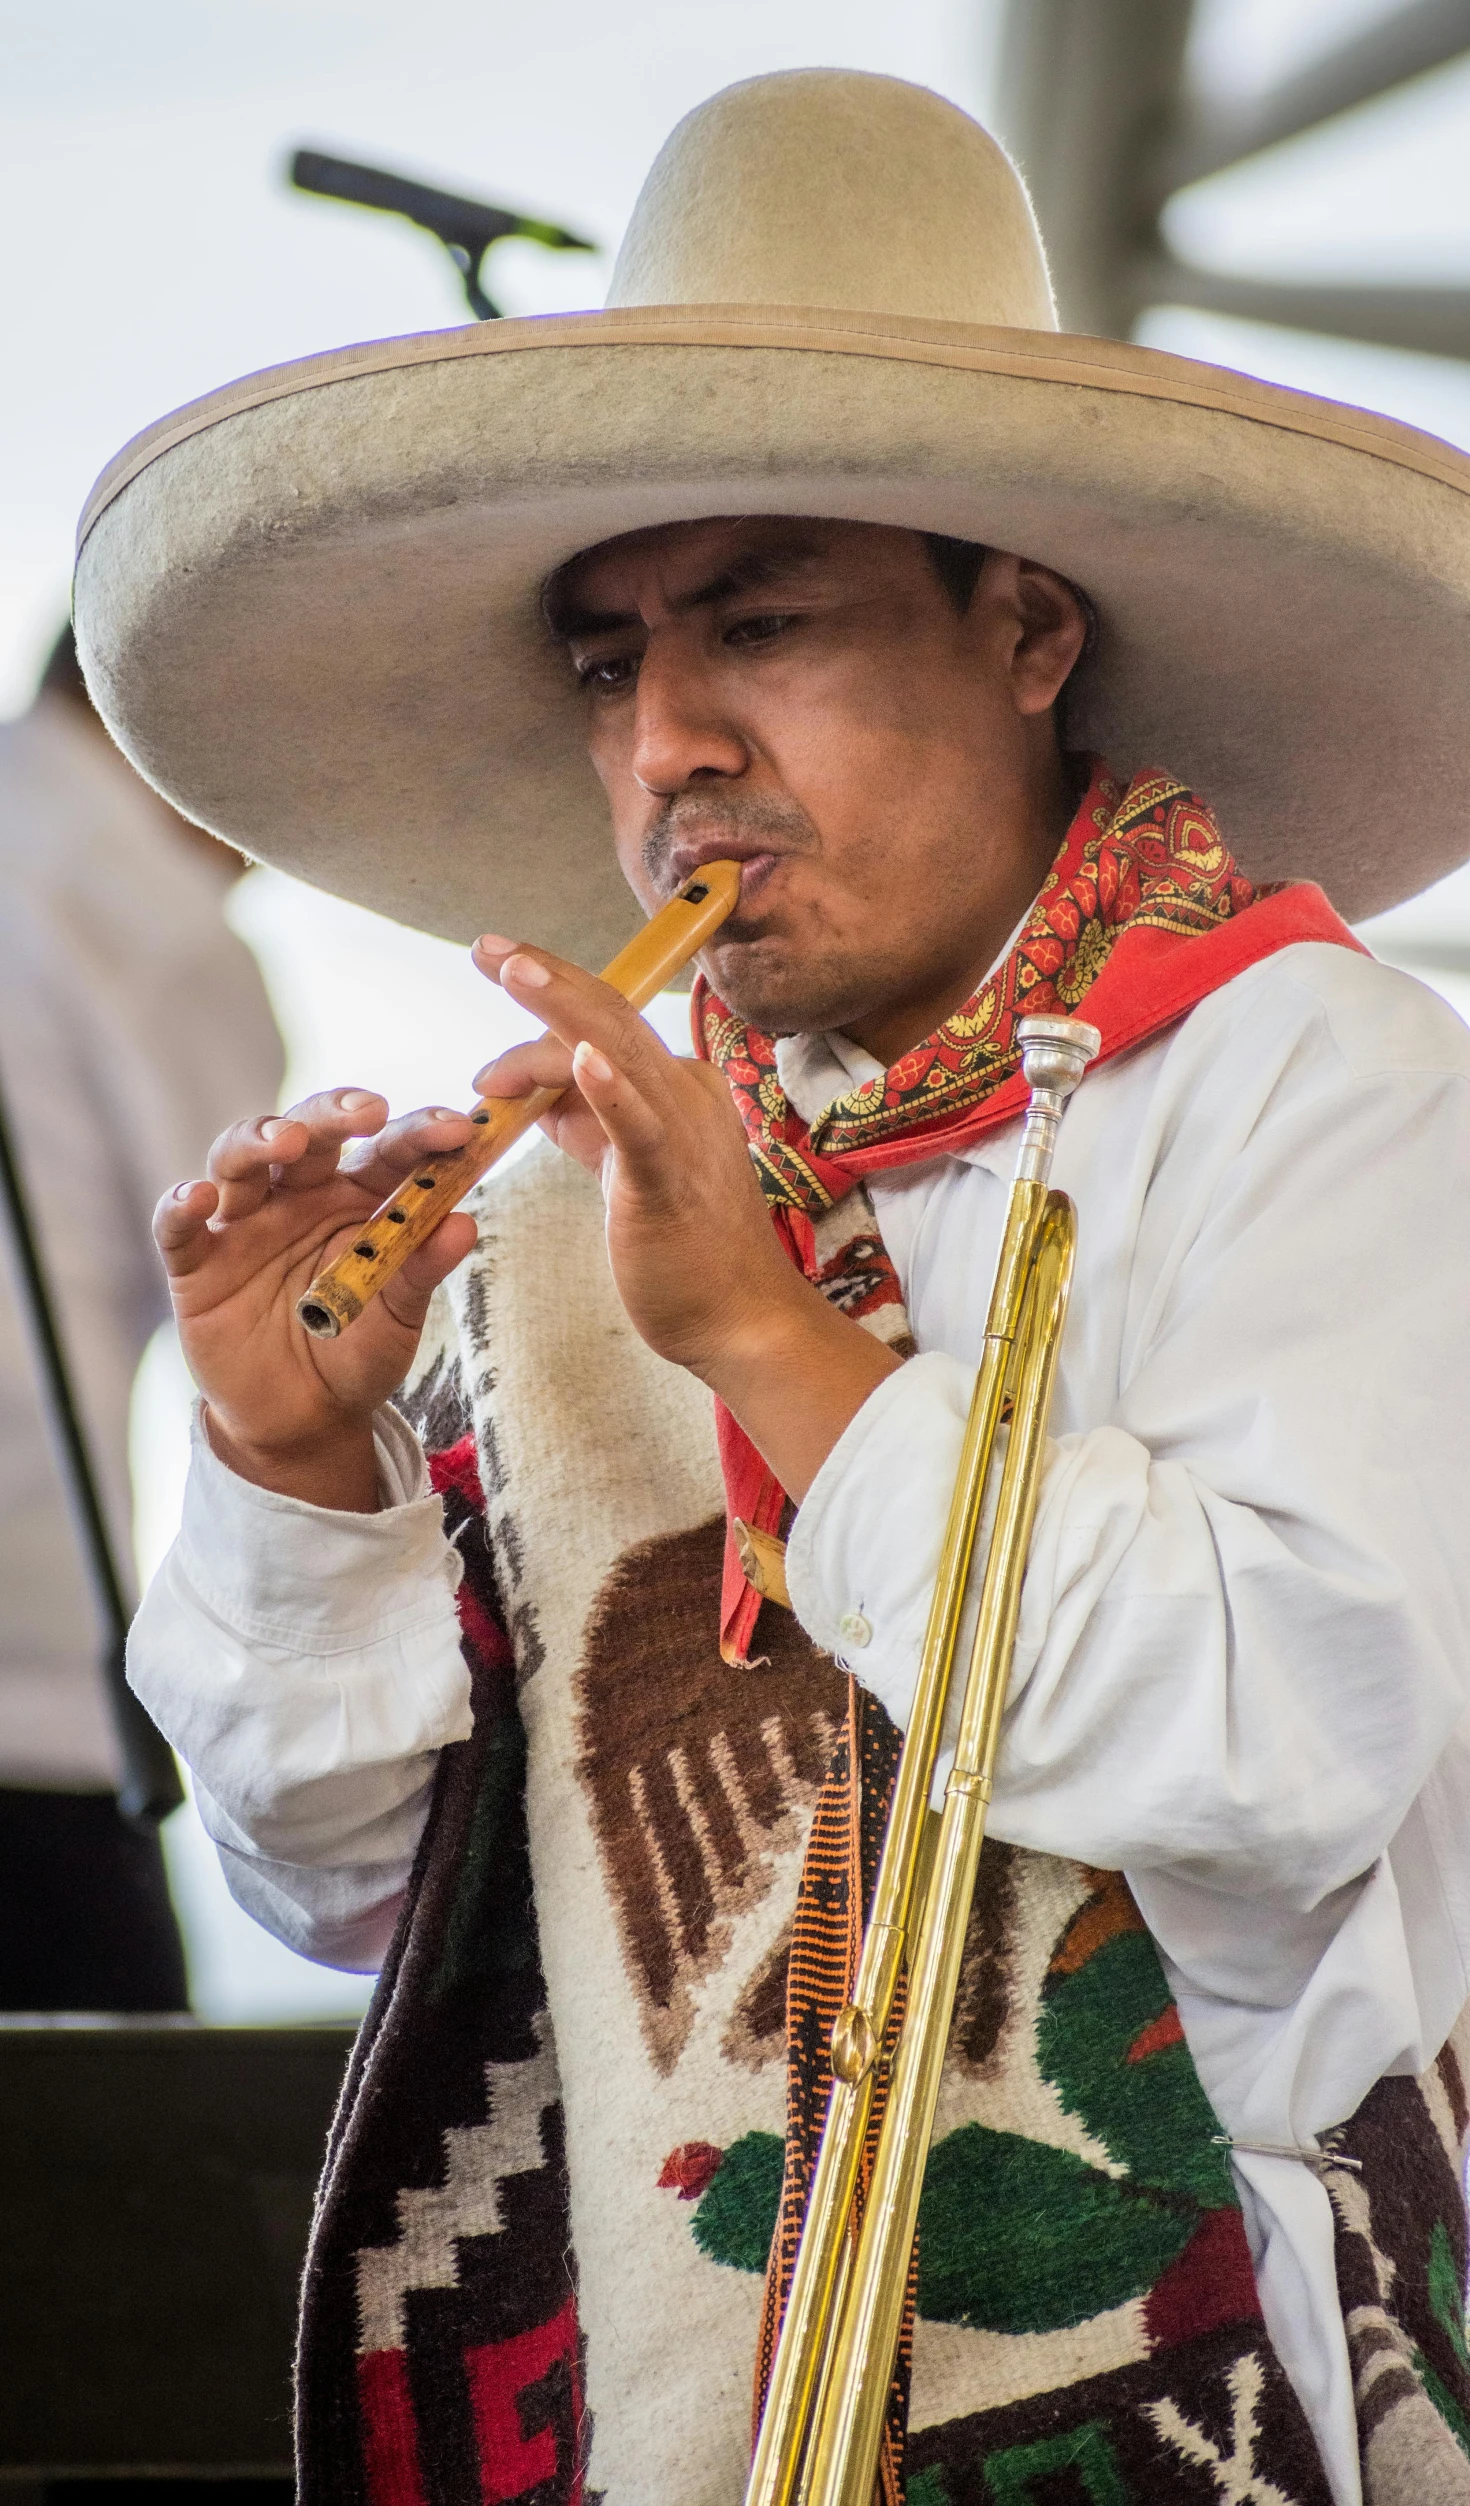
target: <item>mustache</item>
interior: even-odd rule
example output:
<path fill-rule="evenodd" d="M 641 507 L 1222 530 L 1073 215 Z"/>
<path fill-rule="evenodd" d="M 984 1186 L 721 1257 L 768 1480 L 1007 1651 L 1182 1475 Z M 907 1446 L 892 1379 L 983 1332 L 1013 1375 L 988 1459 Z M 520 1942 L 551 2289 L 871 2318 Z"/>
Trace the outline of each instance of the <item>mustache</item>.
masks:
<path fill-rule="evenodd" d="M 773 796 L 715 790 L 687 791 L 672 795 L 659 810 L 643 841 L 642 856 L 645 869 L 652 882 L 667 885 L 670 855 L 681 838 L 727 831 L 745 838 L 773 839 L 784 851 L 814 851 L 820 842 L 816 827 L 798 803 Z"/>

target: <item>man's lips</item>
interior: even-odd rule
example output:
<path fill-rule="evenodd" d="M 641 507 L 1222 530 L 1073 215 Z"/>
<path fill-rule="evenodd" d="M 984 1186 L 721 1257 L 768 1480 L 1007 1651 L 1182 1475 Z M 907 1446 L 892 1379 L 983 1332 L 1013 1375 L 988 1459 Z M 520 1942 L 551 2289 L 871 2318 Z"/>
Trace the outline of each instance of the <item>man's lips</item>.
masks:
<path fill-rule="evenodd" d="M 731 832 L 678 843 L 669 856 L 668 873 L 677 892 L 706 863 L 718 860 L 738 861 L 742 866 L 739 912 L 752 904 L 786 856 L 772 849 L 768 841 L 741 839 Z"/>

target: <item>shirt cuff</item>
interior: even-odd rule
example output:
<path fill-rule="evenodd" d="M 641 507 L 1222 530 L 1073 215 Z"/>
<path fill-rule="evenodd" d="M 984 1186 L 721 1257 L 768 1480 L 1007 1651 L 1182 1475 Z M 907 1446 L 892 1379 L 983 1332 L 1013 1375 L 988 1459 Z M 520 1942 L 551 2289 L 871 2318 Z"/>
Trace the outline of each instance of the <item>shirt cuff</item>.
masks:
<path fill-rule="evenodd" d="M 438 1751 L 471 1731 L 470 1685 L 454 1601 L 463 1563 L 445 1534 L 441 1502 L 429 1485 L 421 1449 L 406 1422 L 386 1410 L 374 1422 L 384 1488 L 400 1500 L 373 1516 L 319 1508 L 242 1481 L 216 1458 L 197 1419 L 182 1531 L 146 1594 L 129 1639 L 128 1670 L 133 1687 L 230 1826 L 230 1842 L 280 1864 L 319 1865 L 400 1861 L 421 1819 Z"/>
<path fill-rule="evenodd" d="M 953 1492 L 974 1384 L 974 1371 L 941 1351 L 916 1356 L 881 1382 L 859 1409 L 819 1470 L 798 1513 L 787 1545 L 786 1576 L 795 1615 L 816 1643 L 853 1671 L 902 1729 L 908 1723 L 943 1531 Z"/>
<path fill-rule="evenodd" d="M 408 1632 L 451 1605 L 463 1571 L 459 1553 L 445 1537 L 441 1500 L 432 1488 L 422 1447 L 402 1414 L 386 1406 L 374 1415 L 373 1431 L 382 1506 L 375 1515 L 325 1508 L 259 1486 L 238 1476 L 216 1456 L 199 1402 L 192 1423 L 190 1467 L 175 1555 L 179 1567 L 210 1614 L 248 1640 L 317 1658 L 360 1651 L 365 1644 Z"/>

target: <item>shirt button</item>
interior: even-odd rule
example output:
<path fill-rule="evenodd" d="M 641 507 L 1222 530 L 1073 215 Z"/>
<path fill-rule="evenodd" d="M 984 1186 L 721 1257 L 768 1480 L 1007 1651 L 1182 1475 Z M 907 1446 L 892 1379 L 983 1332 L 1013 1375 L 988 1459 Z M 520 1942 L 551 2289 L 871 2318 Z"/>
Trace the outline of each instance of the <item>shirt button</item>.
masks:
<path fill-rule="evenodd" d="M 870 1622 L 862 1612 L 853 1610 L 846 1613 L 839 1622 L 839 1633 L 847 1646 L 860 1650 L 867 1647 L 871 1640 L 873 1632 Z"/>

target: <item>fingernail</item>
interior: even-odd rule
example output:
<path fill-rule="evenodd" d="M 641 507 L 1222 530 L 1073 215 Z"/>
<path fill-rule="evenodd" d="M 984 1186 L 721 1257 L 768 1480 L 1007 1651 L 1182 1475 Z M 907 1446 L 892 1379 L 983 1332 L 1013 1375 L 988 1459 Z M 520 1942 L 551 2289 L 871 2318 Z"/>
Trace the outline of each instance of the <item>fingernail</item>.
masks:
<path fill-rule="evenodd" d="M 502 975 L 511 977 L 514 982 L 526 988 L 538 989 L 548 986 L 551 980 L 550 972 L 537 961 L 521 955 L 513 955 L 507 959 L 501 968 Z"/>
<path fill-rule="evenodd" d="M 474 942 L 473 948 L 478 951 L 482 950 L 491 955 L 503 956 L 514 948 L 515 943 L 503 935 L 492 933 L 484 933 Z"/>
<path fill-rule="evenodd" d="M 458 1119 L 457 1110 L 443 1106 L 439 1106 L 429 1109 L 431 1119 L 442 1121 Z"/>
<path fill-rule="evenodd" d="M 264 1120 L 260 1126 L 262 1139 L 269 1141 L 275 1139 L 285 1128 L 290 1127 L 288 1118 L 280 1117 Z"/>
<path fill-rule="evenodd" d="M 354 1111 L 362 1109 L 375 1101 L 374 1092 L 356 1089 L 339 1092 L 337 1102 L 342 1110 Z"/>
<path fill-rule="evenodd" d="M 579 1074 L 585 1073 L 591 1076 L 595 1083 L 604 1084 L 611 1082 L 614 1076 L 612 1067 L 603 1055 L 588 1042 L 584 1041 L 576 1047 L 573 1058 L 575 1068 Z"/>
<path fill-rule="evenodd" d="M 172 1197 L 177 1201 L 184 1202 L 189 1199 L 194 1188 L 194 1183 L 190 1180 L 177 1185 L 174 1189 Z"/>

